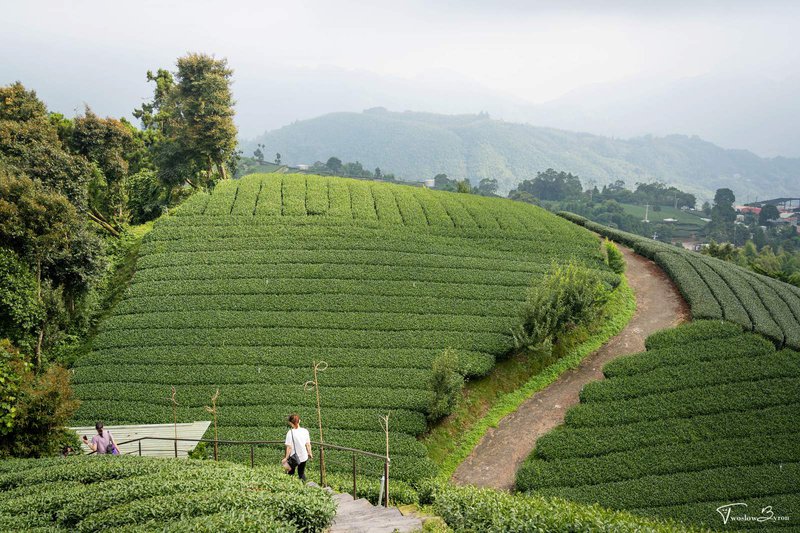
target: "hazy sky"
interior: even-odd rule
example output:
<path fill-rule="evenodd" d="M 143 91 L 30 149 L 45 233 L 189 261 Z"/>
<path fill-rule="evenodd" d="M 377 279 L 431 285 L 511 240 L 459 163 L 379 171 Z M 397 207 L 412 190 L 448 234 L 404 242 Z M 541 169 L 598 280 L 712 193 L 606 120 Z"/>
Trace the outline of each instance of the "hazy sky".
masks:
<path fill-rule="evenodd" d="M 509 99 L 530 103 L 545 102 L 587 85 L 624 80 L 671 80 L 707 74 L 762 76 L 778 82 L 800 66 L 800 2 L 752 1 L 685 2 L 537 1 L 341 1 L 297 2 L 196 0 L 181 2 L 139 0 L 135 2 L 0 0 L 0 84 L 18 80 L 35 89 L 52 109 L 71 114 L 87 102 L 100 114 L 126 115 L 152 93 L 145 81 L 146 70 L 173 66 L 176 57 L 188 51 L 201 51 L 227 58 L 236 72 L 234 89 L 244 135 L 254 135 L 265 128 L 243 116 L 276 102 L 257 102 L 259 90 L 269 93 L 271 81 L 286 71 L 338 69 L 357 70 L 361 74 L 415 80 L 463 80 L 464 85 L 482 86 Z"/>

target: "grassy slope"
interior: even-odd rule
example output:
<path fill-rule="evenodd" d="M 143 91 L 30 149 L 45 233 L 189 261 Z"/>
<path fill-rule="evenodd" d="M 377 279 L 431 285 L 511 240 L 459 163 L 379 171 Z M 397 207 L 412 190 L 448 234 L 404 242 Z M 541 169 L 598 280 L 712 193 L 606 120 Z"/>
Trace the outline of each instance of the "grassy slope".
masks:
<path fill-rule="evenodd" d="M 177 386 L 180 420 L 209 419 L 203 407 L 219 386 L 220 438 L 273 439 L 283 436 L 285 415 L 296 410 L 313 427 L 313 395 L 303 391 L 302 384 L 311 378 L 311 361 L 325 360 L 330 368 L 320 375 L 326 441 L 377 451 L 383 448 L 377 414 L 391 412 L 393 472 L 411 480 L 430 473 L 423 447 L 414 437 L 424 431 L 431 362 L 447 346 L 458 350 L 463 373 L 482 376 L 511 345 L 508 333 L 531 280 L 547 270 L 553 260 L 576 260 L 605 271 L 594 236 L 533 206 L 506 201 L 354 180 L 283 174 L 257 175 L 220 184 L 212 195 L 196 195 L 173 216 L 160 220 L 142 245 L 136 273 L 126 296 L 102 325 L 92 353 L 77 361 L 75 390 L 84 401 L 75 423 L 167 422 L 172 416 L 165 398 L 171 385 Z M 328 456 L 331 467 L 347 468 L 349 457 Z M 245 459 L 249 450 L 223 450 L 223 457 Z M 258 461 L 273 461 L 274 453 L 258 449 Z M 377 472 L 377 465 L 364 464 L 363 470 Z"/>
<path fill-rule="evenodd" d="M 693 225 L 701 228 L 706 224 L 699 216 L 677 209 L 671 207 L 661 206 L 660 211 L 655 211 L 651 206 L 648 212 L 648 219 L 654 223 L 660 222 L 667 218 L 672 218 L 677 220 L 679 224 Z M 621 204 L 625 212 L 643 219 L 645 214 L 645 206 L 630 204 Z"/>
<path fill-rule="evenodd" d="M 603 368 L 608 379 L 585 386 L 581 395 L 582 403 L 568 412 L 565 424 L 541 439 L 535 451 L 517 475 L 517 489 L 620 509 L 712 527 L 722 525 L 715 508 L 731 502 L 746 502 L 754 513 L 766 505 L 772 505 L 776 515 L 794 515 L 800 503 L 800 416 L 800 353 L 788 350 L 777 352 L 771 342 L 728 323 L 700 321 L 653 335 L 648 341 L 648 352 L 618 359 Z M 751 528 L 759 523 L 734 526 Z M 796 515 L 790 525 L 800 525 Z"/>

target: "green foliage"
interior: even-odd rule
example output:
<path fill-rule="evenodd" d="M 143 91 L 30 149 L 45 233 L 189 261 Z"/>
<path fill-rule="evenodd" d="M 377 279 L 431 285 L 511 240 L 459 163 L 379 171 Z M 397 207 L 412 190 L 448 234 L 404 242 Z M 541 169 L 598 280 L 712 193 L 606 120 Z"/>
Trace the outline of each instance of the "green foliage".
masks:
<path fill-rule="evenodd" d="M 606 239 L 604 243 L 604 247 L 606 254 L 606 260 L 611 270 L 618 274 L 623 274 L 626 269 L 626 264 L 623 255 L 612 241 Z"/>
<path fill-rule="evenodd" d="M 161 185 L 155 172 L 151 170 L 144 170 L 129 177 L 127 181 L 127 206 L 130 212 L 130 216 L 132 224 L 140 224 L 154 219 L 160 216 L 167 203 L 165 192 Z"/>
<path fill-rule="evenodd" d="M 570 263 L 565 266 L 554 265 L 541 281 L 536 281 L 529 291 L 523 311 L 522 324 L 513 330 L 515 347 L 549 354 L 554 342 L 558 337 L 579 324 L 591 322 L 598 314 L 609 298 L 610 288 L 597 273 L 580 265 Z"/>
<path fill-rule="evenodd" d="M 719 519 L 711 513 L 688 514 L 687 509 L 697 509 L 702 502 L 712 509 L 733 500 L 755 505 L 762 495 L 781 494 L 796 501 L 800 457 L 796 444 L 800 426 L 800 354 L 789 350 L 778 351 L 759 335 L 745 333 L 730 323 L 700 321 L 650 336 L 647 352 L 618 359 L 603 368 L 607 379 L 589 384 L 581 391 L 581 404 L 568 411 L 564 425 L 540 439 L 534 452 L 517 474 L 517 489 L 547 496 L 560 496 L 579 502 L 598 502 L 603 506 L 713 527 Z M 773 503 L 776 514 L 787 514 L 790 508 L 780 508 L 782 500 Z"/>
<path fill-rule="evenodd" d="M 21 262 L 13 251 L 0 248 L 0 337 L 6 337 L 18 342 L 27 339 L 35 328 L 41 322 L 44 312 L 43 306 L 39 300 L 37 293 L 36 279 L 25 264 Z"/>
<path fill-rule="evenodd" d="M 0 339 L 0 436 L 7 434 L 12 430 L 17 412 L 16 404 L 19 392 L 21 377 L 20 373 L 26 369 L 25 362 L 15 347 L 6 339 Z"/>
<path fill-rule="evenodd" d="M 512 531 L 606 531 L 633 532 L 645 531 L 668 532 L 692 531 L 678 524 L 639 517 L 628 513 L 608 510 L 595 505 L 583 505 L 556 498 L 547 498 L 525 495 L 513 495 L 495 490 L 470 487 L 447 487 L 436 492 L 434 510 L 455 532 L 467 532 L 476 531 L 496 533 Z"/>
<path fill-rule="evenodd" d="M 50 120 L 45 105 L 39 100 L 34 91 L 27 90 L 21 83 L 17 82 L 11 85 L 0 87 L 0 162 L 14 168 L 19 173 L 34 177 L 52 191 L 64 195 L 75 205 L 83 207 L 87 205 L 88 184 L 95 177 L 91 163 L 83 157 L 69 152 L 59 136 L 59 127 Z"/>
<path fill-rule="evenodd" d="M 37 356 L 37 366 L 43 350 L 60 344 L 64 337 L 72 334 L 71 328 L 79 329 L 81 320 L 85 317 L 80 308 L 82 301 L 105 267 L 104 247 L 102 241 L 88 229 L 85 222 L 65 197 L 42 186 L 40 182 L 7 171 L 0 165 L 0 241 L 23 261 L 36 279 L 37 318 L 34 332 L 28 319 L 16 325 L 25 327 L 15 335 L 21 347 L 32 347 Z M 20 305 L 28 305 L 29 319 L 34 319 L 29 280 L 26 287 L 19 286 L 7 298 L 17 300 Z M 25 276 L 16 268 L 13 275 L 19 283 L 22 279 L 17 275 Z M 20 336 L 26 329 L 29 334 L 27 339 Z M 5 331 L 4 336 L 12 335 Z"/>
<path fill-rule="evenodd" d="M 464 385 L 464 378 L 458 371 L 458 354 L 454 350 L 445 349 L 433 362 L 430 380 L 430 389 L 434 392 L 427 416 L 429 420 L 435 421 L 451 413 L 457 407 Z"/>
<path fill-rule="evenodd" d="M 8 432 L 0 435 L 0 457 L 37 457 L 56 455 L 66 443 L 78 449 L 77 436 L 64 428 L 79 406 L 79 401 L 74 398 L 69 379 L 69 371 L 57 365 L 51 365 L 38 374 L 24 360 L 16 359 L 7 363 L 11 373 L 15 374 L 14 381 L 18 382 L 13 424 Z"/>
<path fill-rule="evenodd" d="M 446 409 L 455 389 L 455 372 L 467 376 L 484 376 L 513 345 L 510 334 L 532 277 L 544 274 L 552 264 L 572 260 L 598 272 L 600 278 L 619 281 L 604 263 L 596 240 L 591 234 L 538 208 L 501 199 L 446 193 L 378 182 L 276 173 L 220 182 L 210 194 L 198 193 L 170 216 L 159 219 L 142 244 L 134 276 L 122 301 L 101 325 L 90 352 L 75 363 L 75 391 L 84 400 L 75 423 L 112 422 L 160 423 L 172 419 L 169 405 L 162 400 L 170 385 L 176 385 L 181 422 L 206 418 L 202 408 L 219 386 L 220 438 L 264 440 L 284 435 L 286 414 L 296 409 L 304 420 L 314 419 L 314 396 L 302 390 L 301 384 L 311 378 L 311 361 L 324 359 L 330 366 L 319 376 L 325 437 L 328 442 L 380 452 L 384 441 L 376 415 L 390 413 L 392 476 L 412 481 L 436 472 L 416 436 L 424 432 L 431 407 Z M 433 363 L 447 347 L 458 353 L 457 363 L 442 366 L 444 393 L 436 403 L 432 387 Z M 349 469 L 349 455 L 325 452 L 331 470 Z M 222 450 L 225 457 L 249 462 L 247 450 Z M 380 475 L 381 463 L 365 461 L 364 476 Z M 266 449 L 259 460 L 273 460 Z"/>
<path fill-rule="evenodd" d="M 606 342 L 621 331 L 633 316 L 636 309 L 636 297 L 623 278 L 622 283 L 612 294 L 603 314 L 598 320 L 603 326 L 587 339 L 576 346 L 566 355 L 556 361 L 534 376 L 519 388 L 500 397 L 485 416 L 476 422 L 462 438 L 454 452 L 450 453 L 440 467 L 440 472 L 436 479 L 440 482 L 448 481 L 456 469 L 469 455 L 489 428 L 494 427 L 505 417 L 514 412 L 525 400 L 552 383 L 568 370 L 576 368 L 584 358 L 597 350 Z"/>
<path fill-rule="evenodd" d="M 4 489 L 0 498 L 0 529 L 21 530 L 46 526 L 51 531 L 95 531 L 108 528 L 144 531 L 299 531 L 320 532 L 329 526 L 335 512 L 335 504 L 329 495 L 319 488 L 307 486 L 276 469 L 259 468 L 253 469 L 234 464 L 168 460 L 147 458 L 98 456 L 94 457 L 71 457 L 66 459 L 8 462 L 0 475 L 0 485 Z"/>
<path fill-rule="evenodd" d="M 538 172 L 536 178 L 529 180 L 524 180 L 517 186 L 516 191 L 512 191 L 509 196 L 513 198 L 515 192 L 525 192 L 540 200 L 558 201 L 571 197 L 579 196 L 583 191 L 581 183 L 578 177 L 570 173 L 556 171 L 549 167 L 545 172 Z"/>
<path fill-rule="evenodd" d="M 160 180 L 164 184 L 174 187 L 184 183 L 213 185 L 215 179 L 226 179 L 228 171 L 226 167 L 235 150 L 237 129 L 233 121 L 233 101 L 230 87 L 233 71 L 228 67 L 225 59 L 218 60 L 205 54 L 190 53 L 178 59 L 175 75 L 160 68 L 156 74 L 147 72 L 147 79 L 156 83 L 153 100 L 134 112 L 150 135 L 149 141 Z M 219 175 L 213 175 L 215 168 Z"/>

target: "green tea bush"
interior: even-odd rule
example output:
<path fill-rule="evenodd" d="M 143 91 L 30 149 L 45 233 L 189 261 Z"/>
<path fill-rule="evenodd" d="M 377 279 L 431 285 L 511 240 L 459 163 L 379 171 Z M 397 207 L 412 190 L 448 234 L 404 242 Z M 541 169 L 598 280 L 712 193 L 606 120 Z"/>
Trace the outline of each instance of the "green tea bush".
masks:
<path fill-rule="evenodd" d="M 514 495 L 489 489 L 479 489 L 471 487 L 451 487 L 438 492 L 435 499 L 434 509 L 455 532 L 469 532 L 478 531 L 492 533 L 542 531 L 571 531 L 582 532 L 605 531 L 630 532 L 650 531 L 657 532 L 677 532 L 690 530 L 674 523 L 657 521 L 622 512 L 607 510 L 595 505 L 581 505 L 556 498 L 544 498 L 536 496 Z"/>
<path fill-rule="evenodd" d="M 13 464 L 12 470 L 0 475 L 0 526 L 5 531 L 47 528 L 51 531 L 96 531 L 109 528 L 142 531 L 264 530 L 274 531 L 322 531 L 329 526 L 335 512 L 335 505 L 331 497 L 323 490 L 305 485 L 285 475 L 280 469 L 250 468 L 237 464 L 130 457 L 84 456 L 50 461 L 30 460 Z"/>

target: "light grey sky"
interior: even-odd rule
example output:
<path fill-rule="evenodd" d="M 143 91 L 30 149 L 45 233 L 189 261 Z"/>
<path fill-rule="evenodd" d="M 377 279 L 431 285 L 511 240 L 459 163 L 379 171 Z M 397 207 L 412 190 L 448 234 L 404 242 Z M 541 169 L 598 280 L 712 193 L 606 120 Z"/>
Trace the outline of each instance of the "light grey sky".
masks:
<path fill-rule="evenodd" d="M 173 66 L 176 57 L 192 50 L 227 58 L 236 72 L 234 89 L 241 133 L 246 136 L 324 111 L 348 110 L 361 104 L 380 103 L 382 94 L 391 104 L 427 107 L 428 111 L 479 111 L 490 98 L 438 95 L 424 102 L 425 88 L 446 82 L 473 95 L 479 93 L 519 104 L 537 104 L 598 83 L 658 83 L 705 75 L 760 77 L 779 83 L 800 66 L 800 1 L 674 1 L 670 2 L 608 1 L 382 1 L 315 1 L 311 2 L 235 1 L 70 1 L 2 0 L 0 24 L 0 84 L 18 80 L 35 89 L 51 108 L 71 115 L 86 102 L 100 114 L 126 115 L 152 93 L 145 81 L 146 70 Z M 363 98 L 341 97 L 341 108 L 325 94 L 325 78 L 349 76 L 382 88 Z M 275 93 L 276 81 L 297 78 L 320 86 L 295 86 Z M 282 105 L 288 101 L 283 114 L 271 115 L 263 109 Z M 404 101 L 399 88 L 423 95 Z M 369 93 L 369 87 L 343 90 Z"/>

